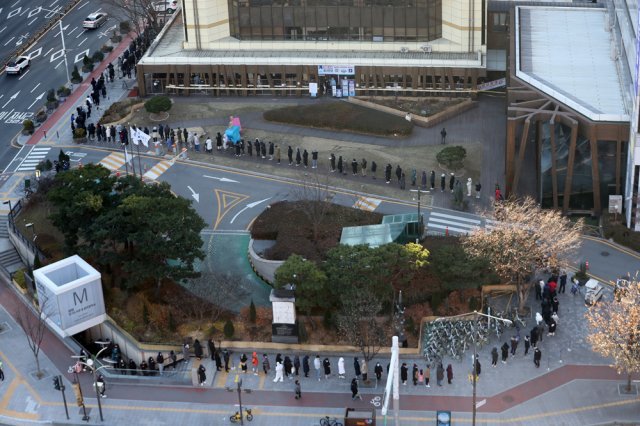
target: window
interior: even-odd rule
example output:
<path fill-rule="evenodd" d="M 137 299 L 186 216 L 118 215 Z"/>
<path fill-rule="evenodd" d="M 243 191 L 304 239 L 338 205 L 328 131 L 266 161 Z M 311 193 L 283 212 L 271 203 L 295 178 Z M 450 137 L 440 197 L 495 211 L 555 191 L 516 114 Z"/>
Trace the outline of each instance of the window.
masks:
<path fill-rule="evenodd" d="M 494 13 L 493 16 L 493 20 L 492 31 L 495 32 L 506 32 L 508 23 L 507 14 L 507 13 L 502 12 L 504 13 Z"/>

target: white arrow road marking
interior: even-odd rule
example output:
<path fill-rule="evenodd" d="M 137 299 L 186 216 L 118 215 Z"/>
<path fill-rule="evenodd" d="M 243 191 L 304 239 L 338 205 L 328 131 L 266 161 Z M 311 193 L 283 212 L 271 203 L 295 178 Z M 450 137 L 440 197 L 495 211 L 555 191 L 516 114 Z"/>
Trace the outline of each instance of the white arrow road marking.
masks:
<path fill-rule="evenodd" d="M 199 203 L 199 194 L 194 191 L 190 186 L 187 186 L 187 187 L 191 192 L 192 197 Z"/>
<path fill-rule="evenodd" d="M 79 62 L 83 60 L 85 55 L 89 56 L 89 49 L 86 49 L 86 50 L 77 54 L 74 59 L 74 64 Z"/>
<path fill-rule="evenodd" d="M 39 100 L 43 98 L 46 92 L 42 92 L 38 97 L 36 97 L 34 101 L 27 109 L 31 109 L 35 103 L 39 101 Z"/>
<path fill-rule="evenodd" d="M 222 177 L 224 178 L 215 177 L 207 175 L 203 175 L 203 177 L 212 179 L 217 180 L 221 182 L 229 182 L 234 183 L 238 183 L 240 182 L 233 180 L 229 179 Z"/>
<path fill-rule="evenodd" d="M 4 109 L 8 104 L 9 103 L 13 100 L 17 98 L 20 92 L 20 90 L 13 95 L 10 98 L 3 106 Z"/>
<path fill-rule="evenodd" d="M 271 197 L 265 199 L 251 203 L 247 204 L 246 207 L 241 210 L 231 219 L 230 223 L 233 223 L 238 216 L 246 210 L 254 207 L 270 199 Z"/>

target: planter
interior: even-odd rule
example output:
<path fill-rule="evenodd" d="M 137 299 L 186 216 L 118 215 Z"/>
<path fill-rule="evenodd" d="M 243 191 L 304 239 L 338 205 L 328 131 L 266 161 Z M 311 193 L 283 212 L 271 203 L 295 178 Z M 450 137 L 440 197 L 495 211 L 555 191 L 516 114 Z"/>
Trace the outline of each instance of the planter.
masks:
<path fill-rule="evenodd" d="M 45 113 L 38 113 L 35 117 L 35 123 L 40 124 L 47 120 L 47 114 Z"/>
<path fill-rule="evenodd" d="M 14 286 L 18 291 L 24 295 L 26 295 L 27 294 L 27 290 L 21 287 L 16 281 L 12 279 L 12 282 Z"/>
<path fill-rule="evenodd" d="M 87 142 L 87 137 L 83 137 L 81 138 L 73 138 L 73 142 L 77 144 L 82 144 Z"/>
<path fill-rule="evenodd" d="M 53 101 L 47 101 L 46 106 L 48 110 L 52 110 L 57 108 L 59 105 L 58 99 Z"/>

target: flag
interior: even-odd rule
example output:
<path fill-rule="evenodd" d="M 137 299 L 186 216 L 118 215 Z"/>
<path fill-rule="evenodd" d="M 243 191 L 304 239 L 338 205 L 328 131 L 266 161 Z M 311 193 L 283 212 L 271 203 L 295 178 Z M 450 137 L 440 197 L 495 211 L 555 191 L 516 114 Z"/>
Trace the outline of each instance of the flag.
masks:
<path fill-rule="evenodd" d="M 136 138 L 137 139 L 142 142 L 142 143 L 147 149 L 149 146 L 149 140 L 152 138 L 140 129 L 137 129 Z"/>
<path fill-rule="evenodd" d="M 138 138 L 136 138 L 136 133 L 137 135 L 138 129 L 134 127 L 136 126 L 131 126 L 130 129 L 130 138 L 132 142 L 136 145 L 138 145 Z"/>
<path fill-rule="evenodd" d="M 126 146 L 126 144 L 124 148 L 125 154 L 125 161 L 126 163 L 130 163 L 133 158 L 128 152 Z"/>

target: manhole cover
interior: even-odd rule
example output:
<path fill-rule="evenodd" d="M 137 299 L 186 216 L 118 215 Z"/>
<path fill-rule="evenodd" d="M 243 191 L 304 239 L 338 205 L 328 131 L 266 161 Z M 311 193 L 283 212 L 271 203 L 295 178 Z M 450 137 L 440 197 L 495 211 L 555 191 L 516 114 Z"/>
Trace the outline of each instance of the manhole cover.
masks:
<path fill-rule="evenodd" d="M 514 399 L 511 395 L 507 395 L 502 398 L 504 402 L 510 403 L 514 401 Z"/>
<path fill-rule="evenodd" d="M 611 254 L 607 251 L 603 251 L 602 253 L 601 251 L 601 256 L 606 257 L 610 255 Z"/>

